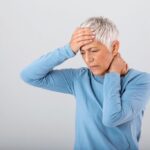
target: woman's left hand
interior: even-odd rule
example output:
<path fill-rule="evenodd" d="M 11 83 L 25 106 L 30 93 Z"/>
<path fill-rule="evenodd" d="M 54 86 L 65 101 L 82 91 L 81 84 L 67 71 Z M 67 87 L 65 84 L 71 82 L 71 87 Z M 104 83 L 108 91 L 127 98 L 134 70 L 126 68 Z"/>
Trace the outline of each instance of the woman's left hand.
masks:
<path fill-rule="evenodd" d="M 107 72 L 116 72 L 120 74 L 121 75 L 125 75 L 128 71 L 128 65 L 123 59 L 119 53 L 114 57 L 114 58 L 109 68 L 109 71 Z"/>

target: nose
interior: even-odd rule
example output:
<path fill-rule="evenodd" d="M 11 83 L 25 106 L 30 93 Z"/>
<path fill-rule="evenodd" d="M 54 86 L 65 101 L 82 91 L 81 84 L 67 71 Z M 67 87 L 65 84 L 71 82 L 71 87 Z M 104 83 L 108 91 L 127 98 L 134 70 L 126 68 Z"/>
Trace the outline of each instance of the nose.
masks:
<path fill-rule="evenodd" d="M 93 57 L 88 53 L 86 54 L 85 55 L 85 60 L 87 64 L 92 62 L 93 61 Z"/>

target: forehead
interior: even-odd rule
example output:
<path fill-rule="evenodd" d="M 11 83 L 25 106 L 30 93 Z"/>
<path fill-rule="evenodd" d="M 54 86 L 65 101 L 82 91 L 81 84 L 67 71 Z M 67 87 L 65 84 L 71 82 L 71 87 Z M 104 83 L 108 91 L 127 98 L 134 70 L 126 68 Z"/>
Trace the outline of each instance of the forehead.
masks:
<path fill-rule="evenodd" d="M 96 48 L 98 48 L 102 47 L 102 46 L 101 42 L 95 40 L 81 47 L 80 50 L 88 50 Z"/>

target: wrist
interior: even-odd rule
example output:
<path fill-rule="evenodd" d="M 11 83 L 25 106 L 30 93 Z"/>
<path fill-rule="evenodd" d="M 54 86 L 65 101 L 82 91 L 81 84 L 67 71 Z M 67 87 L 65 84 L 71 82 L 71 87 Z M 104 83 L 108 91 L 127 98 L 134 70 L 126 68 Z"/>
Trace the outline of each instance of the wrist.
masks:
<path fill-rule="evenodd" d="M 70 43 L 69 44 L 71 49 L 74 54 L 77 54 L 78 50 L 77 47 L 76 47 Z"/>
<path fill-rule="evenodd" d="M 70 58 L 71 57 L 72 57 L 76 55 L 73 51 L 69 43 L 65 45 L 65 47 L 66 51 Z"/>
<path fill-rule="evenodd" d="M 120 71 L 113 69 L 112 69 L 108 71 L 109 73 L 114 72 L 120 74 Z"/>

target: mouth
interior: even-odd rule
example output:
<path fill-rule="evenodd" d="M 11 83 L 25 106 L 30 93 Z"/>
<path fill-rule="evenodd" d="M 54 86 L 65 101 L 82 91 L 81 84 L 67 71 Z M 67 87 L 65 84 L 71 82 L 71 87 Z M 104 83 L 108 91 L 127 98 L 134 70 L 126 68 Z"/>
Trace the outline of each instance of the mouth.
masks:
<path fill-rule="evenodd" d="M 98 66 L 89 66 L 90 70 L 94 70 L 98 68 Z"/>

